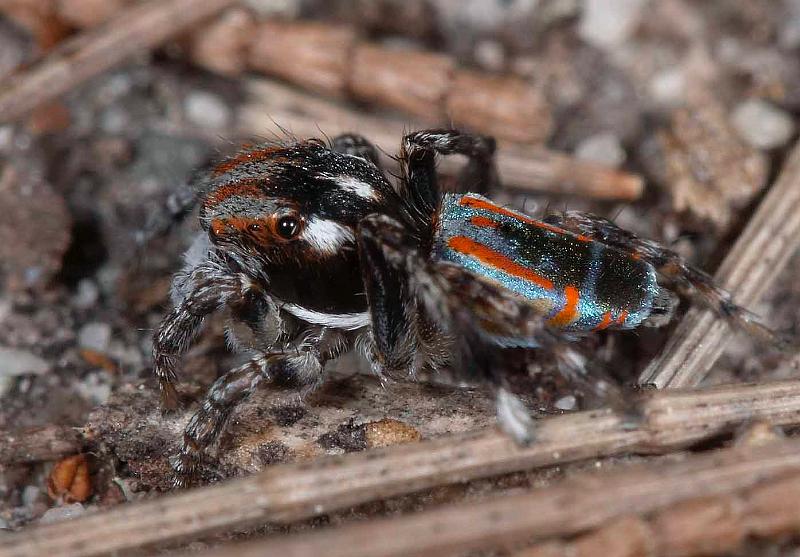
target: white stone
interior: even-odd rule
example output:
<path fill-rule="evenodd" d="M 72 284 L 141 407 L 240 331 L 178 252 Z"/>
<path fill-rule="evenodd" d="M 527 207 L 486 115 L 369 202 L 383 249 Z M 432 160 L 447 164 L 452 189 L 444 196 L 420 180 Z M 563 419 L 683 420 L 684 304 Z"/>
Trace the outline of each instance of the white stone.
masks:
<path fill-rule="evenodd" d="M 634 32 L 639 24 L 643 8 L 648 0 L 584 0 L 582 13 L 579 25 L 579 35 L 587 42 L 601 48 L 613 47 L 624 43 Z"/>
<path fill-rule="evenodd" d="M 557 409 L 565 411 L 574 410 L 577 401 L 575 396 L 571 395 L 567 395 L 557 400 L 554 405 Z"/>
<path fill-rule="evenodd" d="M 187 96 L 185 103 L 185 109 L 187 118 L 194 124 L 200 127 L 217 129 L 226 127 L 229 123 L 232 117 L 231 109 L 227 105 L 223 99 L 216 95 L 202 91 L 194 91 Z"/>
<path fill-rule="evenodd" d="M 109 346 L 112 334 L 111 328 L 109 324 L 98 322 L 91 322 L 82 326 L 78 333 L 78 343 L 80 347 L 102 352 L 106 352 Z"/>
<path fill-rule="evenodd" d="M 50 367 L 48 363 L 40 357 L 26 350 L 4 347 L 0 347 L 0 378 L 7 377 L 14 377 L 27 374 L 40 375 L 46 373 Z"/>
<path fill-rule="evenodd" d="M 626 160 L 626 153 L 619 140 L 613 133 L 606 132 L 591 136 L 583 140 L 576 148 L 575 154 L 578 158 L 595 162 L 614 167 L 620 166 Z"/>
<path fill-rule="evenodd" d="M 73 302 L 75 306 L 81 309 L 87 309 L 93 307 L 99 298 L 99 289 L 97 285 L 93 280 L 84 278 L 78 282 L 76 293 L 73 298 Z"/>
<path fill-rule="evenodd" d="M 674 106 L 682 103 L 685 98 L 686 84 L 685 73 L 681 68 L 673 67 L 657 73 L 652 79 L 649 84 L 649 92 L 654 101 L 660 104 L 668 106 Z"/>
<path fill-rule="evenodd" d="M 43 514 L 40 520 L 40 524 L 45 524 L 57 522 L 79 516 L 85 513 L 85 508 L 79 503 L 73 503 L 75 504 L 66 505 L 49 509 Z"/>
<path fill-rule="evenodd" d="M 793 119 L 787 112 L 761 99 L 749 99 L 739 104 L 734 110 L 731 119 L 734 127 L 742 139 L 753 147 L 760 149 L 772 149 L 785 145 L 794 134 L 795 126 Z"/>

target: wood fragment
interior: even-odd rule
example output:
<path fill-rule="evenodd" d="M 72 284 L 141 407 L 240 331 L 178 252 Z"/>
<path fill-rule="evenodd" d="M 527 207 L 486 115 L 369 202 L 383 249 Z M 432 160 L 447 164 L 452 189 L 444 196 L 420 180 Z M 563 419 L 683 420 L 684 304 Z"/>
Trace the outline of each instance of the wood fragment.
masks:
<path fill-rule="evenodd" d="M 49 426 L 6 432 L 0 431 L 0 466 L 57 460 L 62 457 L 80 452 L 84 444 L 84 439 L 77 428 L 65 426 L 49 425 Z"/>
<path fill-rule="evenodd" d="M 756 449 L 733 448 L 687 458 L 683 461 L 654 466 L 650 464 L 624 467 L 610 472 L 581 474 L 563 480 L 551 486 L 516 495 L 499 496 L 476 502 L 451 505 L 398 518 L 383 518 L 327 530 L 237 544 L 202 553 L 203 557 L 255 556 L 259 555 L 351 557 L 396 557 L 408 555 L 441 555 L 459 551 L 504 548 L 526 541 L 576 534 L 633 514 L 649 513 L 672 506 L 647 525 L 632 521 L 614 524 L 613 529 L 569 545 L 576 551 L 559 555 L 593 556 L 598 555 L 618 557 L 653 553 L 634 552 L 638 549 L 656 549 L 656 555 L 714 554 L 738 548 L 747 533 L 745 515 L 756 510 L 747 506 L 749 490 L 768 489 L 778 482 L 785 487 L 790 473 L 793 488 L 778 498 L 789 501 L 800 486 L 800 441 L 794 440 Z M 785 507 L 779 507 L 782 512 L 767 511 L 768 516 L 787 515 Z M 648 530 L 654 537 L 648 545 L 641 535 Z M 620 540 L 618 536 L 632 533 L 640 535 Z"/>
<path fill-rule="evenodd" d="M 770 189 L 715 275 L 717 282 L 732 293 L 739 304 L 751 307 L 769 289 L 800 245 L 800 142 L 794 147 L 774 185 Z M 728 325 L 708 310 L 693 308 L 687 312 L 660 355 L 651 362 L 639 377 L 640 384 L 658 387 L 690 387 L 698 385 L 705 377 L 733 336 Z"/>
<path fill-rule="evenodd" d="M 135 5 L 119 13 L 111 20 L 105 24 L 64 41 L 48 56 L 40 62 L 10 77 L 0 89 L 0 122 L 11 122 L 21 117 L 39 105 L 53 100 L 94 76 L 113 67 L 136 53 L 155 47 L 170 38 L 233 4 L 237 0 L 153 0 L 147 3 Z"/>
<path fill-rule="evenodd" d="M 267 522 L 295 521 L 364 503 L 443 485 L 527 469 L 626 452 L 665 452 L 728 432 L 746 420 L 766 420 L 778 425 L 800 424 L 800 381 L 786 381 L 767 384 L 725 387 L 698 392 L 656 392 L 648 395 L 642 403 L 642 425 L 631 430 L 628 423 L 607 410 L 583 412 L 541 420 L 536 444 L 522 449 L 493 429 L 292 464 L 279 465 L 253 476 L 124 506 L 102 513 L 81 517 L 73 521 L 37 527 L 4 538 L 0 557 L 25 557 L 47 553 L 68 556 L 98 555 L 150 544 L 173 542 L 216 532 L 242 529 Z M 769 475 L 771 460 L 758 461 L 758 474 Z M 790 443 L 792 464 L 800 467 L 800 450 Z M 762 446 L 737 448 L 768 456 L 769 450 Z M 594 502 L 590 508 L 603 509 L 604 505 Z M 668 490 L 663 493 L 668 499 L 672 492 Z"/>
<path fill-rule="evenodd" d="M 252 68 L 281 78 L 313 91 L 335 96 L 343 96 L 347 93 L 348 77 L 348 69 L 352 62 L 352 52 L 356 43 L 356 34 L 347 27 L 329 25 L 315 22 L 297 22 L 265 21 L 257 25 L 250 48 L 249 63 Z"/>
<path fill-rule="evenodd" d="M 800 530 L 800 516 L 797 512 L 797 502 L 800 498 L 800 474 L 793 473 L 787 477 L 769 481 L 742 492 L 692 499 L 674 504 L 649 516 L 629 516 L 618 519 L 572 541 L 549 541 L 514 553 L 512 557 L 588 557 L 599 555 L 606 557 L 630 557 L 638 554 L 656 557 L 732 554 L 739 550 L 748 537 L 779 541 L 784 536 L 796 535 Z"/>
<path fill-rule="evenodd" d="M 423 129 L 424 124 L 366 114 L 327 100 L 297 91 L 271 80 L 253 79 L 248 84 L 250 100 L 239 112 L 238 134 L 249 137 L 254 135 L 263 137 L 285 138 L 284 129 L 299 138 L 320 137 L 324 134 L 330 137 L 343 132 L 359 132 L 372 141 L 386 154 L 396 154 L 403 134 L 410 129 Z M 501 142 L 496 159 L 501 181 L 505 185 L 529 191 L 578 195 L 602 199 L 635 200 L 643 193 L 643 179 L 639 176 L 538 147 L 524 147 Z M 454 161 L 445 159 L 439 167 L 445 173 L 457 173 L 458 166 Z M 390 165 L 395 163 L 387 156 L 384 161 Z"/>
<path fill-rule="evenodd" d="M 402 110 L 418 117 L 437 122 L 442 120 L 445 98 L 450 88 L 455 64 L 452 57 L 436 53 L 406 49 L 391 50 L 381 46 L 362 44 L 355 49 L 350 78 L 351 93 L 357 98 L 368 102 Z"/>
<path fill-rule="evenodd" d="M 456 72 L 450 85 L 446 103 L 447 116 L 455 123 L 512 141 L 523 143 L 543 143 L 549 137 L 553 127 L 553 121 L 550 109 L 541 93 L 526 82 L 517 77 L 488 75 L 481 72 L 460 70 Z M 525 121 L 526 125 L 521 127 L 520 123 Z"/>

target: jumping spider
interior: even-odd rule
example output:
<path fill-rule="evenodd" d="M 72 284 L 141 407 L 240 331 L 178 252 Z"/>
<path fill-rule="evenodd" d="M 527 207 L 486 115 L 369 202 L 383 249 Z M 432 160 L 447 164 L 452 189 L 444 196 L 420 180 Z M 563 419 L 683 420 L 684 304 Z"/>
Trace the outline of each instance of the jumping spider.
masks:
<path fill-rule="evenodd" d="M 207 315 L 226 308 L 230 314 L 229 341 L 252 352 L 252 359 L 217 379 L 185 430 L 181 452 L 173 459 L 179 486 L 189 481 L 196 472 L 203 451 L 217 439 L 234 407 L 263 382 L 309 389 L 323 381 L 325 363 L 357 345 L 380 377 L 437 368 L 457 358 L 456 367 L 488 384 L 495 392 L 499 426 L 521 444 L 532 440 L 533 422 L 521 402 L 511 392 L 492 358 L 501 347 L 544 347 L 560 353 L 561 368 L 576 379 L 588 378 L 582 360 L 563 342 L 592 331 L 664 325 L 671 317 L 678 292 L 712 309 L 719 316 L 765 339 L 774 336 L 702 272 L 686 264 L 676 253 L 591 214 L 569 211 L 538 220 L 497 205 L 479 194 L 440 194 L 435 164 L 438 155 L 459 154 L 467 156 L 471 191 L 485 191 L 495 177 L 492 160 L 495 147 L 494 139 L 450 130 L 424 130 L 404 136 L 398 160 L 402 171 L 396 189 L 387 180 L 374 147 L 360 135 L 339 136 L 329 145 L 317 140 L 251 147 L 217 165 L 198 183 L 202 232 L 186 255 L 186 267 L 175 276 L 172 289 L 174 309 L 164 318 L 154 337 L 155 370 L 165 408 L 177 406 L 175 363 L 193 341 Z M 600 380 L 598 389 L 613 394 L 613 385 Z"/>

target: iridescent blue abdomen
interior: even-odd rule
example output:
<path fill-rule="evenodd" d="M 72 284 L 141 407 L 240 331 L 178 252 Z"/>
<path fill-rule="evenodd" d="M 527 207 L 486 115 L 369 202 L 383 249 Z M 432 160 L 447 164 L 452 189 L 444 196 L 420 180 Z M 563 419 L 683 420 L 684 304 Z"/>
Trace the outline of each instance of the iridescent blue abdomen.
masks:
<path fill-rule="evenodd" d="M 580 332 L 610 328 L 632 329 L 638 326 L 650 314 L 654 298 L 659 291 L 654 268 L 634 255 L 606 246 L 587 237 L 567 231 L 496 205 L 484 197 L 474 194 L 446 194 L 443 200 L 433 248 L 433 257 L 457 263 L 476 273 L 497 281 L 507 288 L 535 302 L 552 325 L 570 331 Z"/>

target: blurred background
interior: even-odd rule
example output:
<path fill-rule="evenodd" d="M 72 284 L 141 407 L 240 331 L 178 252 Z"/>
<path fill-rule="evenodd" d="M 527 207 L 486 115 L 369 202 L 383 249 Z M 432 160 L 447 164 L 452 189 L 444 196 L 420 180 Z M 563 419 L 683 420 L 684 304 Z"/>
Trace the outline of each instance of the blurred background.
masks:
<path fill-rule="evenodd" d="M 173 0 L 0 0 L 0 430 L 55 424 L 93 427 L 106 440 L 106 456 L 93 464 L 93 489 L 81 501 L 86 505 L 109 506 L 165 486 L 166 456 L 178 442 L 178 425 L 166 437 L 155 413 L 155 385 L 150 376 L 150 336 L 168 304 L 168 284 L 196 227 L 194 218 L 173 219 L 191 174 L 248 141 L 332 136 L 345 131 L 361 132 L 380 146 L 390 167 L 404 130 L 450 125 L 495 136 L 499 140 L 498 169 L 503 186 L 489 196 L 535 215 L 548 208 L 589 210 L 615 219 L 622 226 L 669 245 L 703 269 L 715 270 L 785 161 L 795 137 L 800 98 L 800 3 L 796 0 Z M 235 475 L 294 458 L 363 448 L 363 417 L 406 411 L 414 438 L 491 424 L 491 404 L 481 392 L 436 392 L 404 387 L 391 398 L 365 378 L 348 392 L 322 400 L 312 421 L 297 403 L 280 406 L 267 396 L 250 404 L 251 421 L 230 442 L 245 448 L 220 463 L 220 476 Z M 44 487 L 45 467 L 13 467 L 0 477 L 0 528 L 39 520 L 53 504 Z M 671 329 L 589 339 L 586 347 L 622 381 L 632 382 L 663 345 Z M 581 408 L 585 397 L 530 355 L 515 355 L 510 363 L 536 412 L 547 414 Z M 707 382 L 780 378 L 796 372 L 796 364 L 744 339 L 728 351 Z M 776 328 L 797 333 L 800 287 L 797 256 L 755 310 Z M 183 374 L 197 394 L 232 364 L 216 323 L 187 358 Z M 445 183 L 452 183 L 461 160 L 442 162 Z M 266 439 L 262 428 L 269 421 L 285 424 L 284 431 Z M 126 408 L 110 426 L 108 408 Z M 453 410 L 467 418 L 433 420 Z"/>

